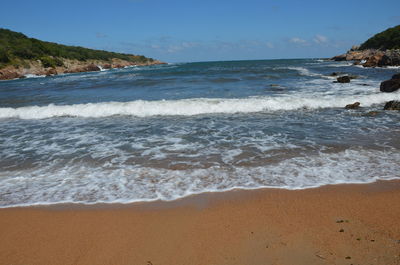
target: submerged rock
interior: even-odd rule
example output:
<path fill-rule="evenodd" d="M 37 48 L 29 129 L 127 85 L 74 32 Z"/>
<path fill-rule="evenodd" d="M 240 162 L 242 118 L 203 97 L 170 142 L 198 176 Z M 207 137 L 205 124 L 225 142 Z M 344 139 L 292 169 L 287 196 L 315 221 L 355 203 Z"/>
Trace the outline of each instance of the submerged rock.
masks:
<path fill-rule="evenodd" d="M 384 107 L 384 110 L 400 110 L 400 101 L 390 101 L 386 103 Z"/>
<path fill-rule="evenodd" d="M 367 113 L 363 116 L 373 117 L 378 115 L 380 113 L 377 111 L 371 111 Z"/>
<path fill-rule="evenodd" d="M 392 76 L 392 79 L 384 81 L 380 84 L 380 91 L 383 92 L 392 92 L 397 91 L 400 87 L 400 74 L 396 74 Z"/>
<path fill-rule="evenodd" d="M 350 78 L 349 76 L 340 76 L 342 77 L 338 77 L 337 80 L 338 83 L 349 83 L 351 79 Z"/>
<path fill-rule="evenodd" d="M 345 108 L 346 109 L 356 109 L 360 107 L 360 102 L 354 102 L 356 103 L 346 105 Z"/>

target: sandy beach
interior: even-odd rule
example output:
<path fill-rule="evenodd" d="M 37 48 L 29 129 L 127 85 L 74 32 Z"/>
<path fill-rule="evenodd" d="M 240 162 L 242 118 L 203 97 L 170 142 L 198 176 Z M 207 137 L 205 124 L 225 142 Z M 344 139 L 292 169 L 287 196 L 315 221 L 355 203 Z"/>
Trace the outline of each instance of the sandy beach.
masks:
<path fill-rule="evenodd" d="M 192 264 L 400 264 L 400 181 L 386 181 L 369 184 L 353 184 L 326 186 L 319 188 L 295 191 L 272 189 L 205 194 L 195 196 L 172 202 L 160 202 L 125 205 L 98 205 L 92 206 L 62 205 L 46 207 L 0 209 L 0 264 L 10 265 L 51 264 L 141 264 L 145 265 Z"/>

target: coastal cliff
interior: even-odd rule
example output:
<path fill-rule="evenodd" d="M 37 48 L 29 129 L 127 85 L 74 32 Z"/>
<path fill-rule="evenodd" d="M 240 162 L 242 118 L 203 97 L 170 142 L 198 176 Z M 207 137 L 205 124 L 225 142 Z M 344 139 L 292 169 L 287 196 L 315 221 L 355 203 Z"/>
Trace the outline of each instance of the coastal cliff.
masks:
<path fill-rule="evenodd" d="M 0 29 L 0 80 L 23 78 L 30 75 L 43 75 L 48 76 L 66 73 L 70 73 L 99 71 L 103 69 L 121 68 L 129 66 L 140 66 L 147 65 L 164 64 L 163 62 L 146 57 L 142 55 L 136 55 L 119 53 L 97 50 L 74 46 L 70 46 L 43 41 L 27 37 L 24 34 L 5 29 Z"/>
<path fill-rule="evenodd" d="M 337 61 L 354 61 L 354 64 L 359 65 L 366 67 L 400 66 L 400 25 L 388 29 L 375 35 L 359 46 L 354 46 L 346 53 L 341 55 L 335 56 L 330 59 Z"/>

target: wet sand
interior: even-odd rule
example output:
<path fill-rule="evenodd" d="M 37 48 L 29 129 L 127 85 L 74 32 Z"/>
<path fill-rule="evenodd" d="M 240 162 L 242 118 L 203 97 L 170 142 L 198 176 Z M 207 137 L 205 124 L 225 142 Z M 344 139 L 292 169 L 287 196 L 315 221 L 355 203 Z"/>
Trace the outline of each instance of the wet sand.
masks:
<path fill-rule="evenodd" d="M 319 188 L 293 191 L 273 189 L 206 194 L 194 196 L 173 202 L 160 202 L 124 205 L 104 205 L 88 206 L 62 205 L 47 207 L 12 208 L 0 210 L 0 264 L 11 265 L 50 264 L 54 265 L 83 264 L 175 265 L 180 264 L 241 264 L 400 264 L 400 181 L 387 181 L 372 184 L 342 185 L 327 186 Z"/>

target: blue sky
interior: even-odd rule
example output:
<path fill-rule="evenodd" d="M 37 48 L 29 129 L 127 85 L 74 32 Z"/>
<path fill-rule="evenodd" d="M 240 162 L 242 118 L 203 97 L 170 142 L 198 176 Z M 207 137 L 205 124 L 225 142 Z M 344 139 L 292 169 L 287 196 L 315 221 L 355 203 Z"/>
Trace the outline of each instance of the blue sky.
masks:
<path fill-rule="evenodd" d="M 139 54 L 169 62 L 258 59 L 327 57 L 346 52 L 353 44 L 359 44 L 371 36 L 387 28 L 400 24 L 400 0 L 383 0 L 379 1 L 337 0 L 333 1 L 315 0 L 291 1 L 287 0 L 275 1 L 248 0 L 244 1 L 234 0 L 201 0 L 197 1 L 181 0 L 83 0 L 55 1 L 41 0 L 33 1 L 4 1 L 1 6 L 0 27 L 11 29 L 42 40 L 120 52 Z"/>

